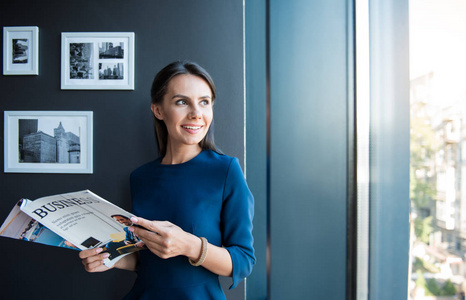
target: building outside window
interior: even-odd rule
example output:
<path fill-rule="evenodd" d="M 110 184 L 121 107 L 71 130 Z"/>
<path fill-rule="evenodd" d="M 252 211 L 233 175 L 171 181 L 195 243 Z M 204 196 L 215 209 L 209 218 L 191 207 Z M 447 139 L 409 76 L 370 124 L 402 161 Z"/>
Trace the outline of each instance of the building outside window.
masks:
<path fill-rule="evenodd" d="M 410 116 L 411 130 L 410 190 L 411 208 L 411 219 L 410 272 L 408 298 L 413 300 L 428 299 L 463 299 L 466 291 L 466 71 L 466 1 L 454 0 L 410 0 L 410 98 L 411 112 Z"/>

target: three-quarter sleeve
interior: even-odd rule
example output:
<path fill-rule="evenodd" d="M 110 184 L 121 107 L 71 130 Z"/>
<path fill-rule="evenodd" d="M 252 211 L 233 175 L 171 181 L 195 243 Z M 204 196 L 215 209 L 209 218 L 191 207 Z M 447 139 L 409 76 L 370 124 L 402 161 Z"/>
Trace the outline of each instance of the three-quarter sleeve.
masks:
<path fill-rule="evenodd" d="M 230 287 L 230 289 L 234 288 L 246 277 L 251 273 L 255 260 L 253 244 L 252 225 L 254 213 L 254 199 L 248 187 L 237 158 L 232 158 L 225 181 L 223 196 L 223 203 L 221 219 L 222 242 L 224 247 L 228 250 L 231 256 L 233 268 L 232 275 L 233 283 Z"/>

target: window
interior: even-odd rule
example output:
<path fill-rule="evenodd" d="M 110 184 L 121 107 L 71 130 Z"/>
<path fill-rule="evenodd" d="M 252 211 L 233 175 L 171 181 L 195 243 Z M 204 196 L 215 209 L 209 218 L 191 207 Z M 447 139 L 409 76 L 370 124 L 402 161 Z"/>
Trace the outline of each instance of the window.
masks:
<path fill-rule="evenodd" d="M 411 238 L 410 253 L 411 269 L 408 299 L 415 300 L 423 299 L 427 296 L 456 296 L 464 295 L 466 284 L 466 123 L 466 73 L 466 20 L 466 2 L 458 0 L 410 0 L 410 89 L 411 155 L 410 166 Z"/>

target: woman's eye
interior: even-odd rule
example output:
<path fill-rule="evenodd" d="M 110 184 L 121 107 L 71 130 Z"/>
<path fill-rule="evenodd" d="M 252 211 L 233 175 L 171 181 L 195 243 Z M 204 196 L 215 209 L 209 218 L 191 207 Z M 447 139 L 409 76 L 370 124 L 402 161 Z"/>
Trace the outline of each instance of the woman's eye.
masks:
<path fill-rule="evenodd" d="M 177 105 L 186 105 L 187 104 L 186 100 L 180 99 L 182 100 L 178 100 L 174 103 Z"/>
<path fill-rule="evenodd" d="M 210 101 L 208 100 L 202 100 L 201 103 L 203 105 L 209 105 L 210 103 Z"/>

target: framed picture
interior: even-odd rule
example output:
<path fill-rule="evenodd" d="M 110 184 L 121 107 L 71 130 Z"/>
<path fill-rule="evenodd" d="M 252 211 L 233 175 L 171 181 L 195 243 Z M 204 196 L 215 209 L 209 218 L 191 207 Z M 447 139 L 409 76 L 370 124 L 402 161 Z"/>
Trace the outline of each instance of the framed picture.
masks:
<path fill-rule="evenodd" d="M 39 30 L 37 26 L 32 26 L 28 27 L 3 27 L 3 75 L 38 75 L 39 73 L 38 49 L 39 41 Z"/>
<path fill-rule="evenodd" d="M 103 90 L 134 90 L 134 33 L 127 32 L 92 33 L 86 32 L 80 33 L 62 32 L 61 59 L 61 89 L 70 89 L 75 90 L 79 89 L 92 90 L 96 89 Z"/>
<path fill-rule="evenodd" d="M 13 173 L 85 173 L 89 174 L 93 173 L 93 111 L 4 111 L 4 172 Z"/>

